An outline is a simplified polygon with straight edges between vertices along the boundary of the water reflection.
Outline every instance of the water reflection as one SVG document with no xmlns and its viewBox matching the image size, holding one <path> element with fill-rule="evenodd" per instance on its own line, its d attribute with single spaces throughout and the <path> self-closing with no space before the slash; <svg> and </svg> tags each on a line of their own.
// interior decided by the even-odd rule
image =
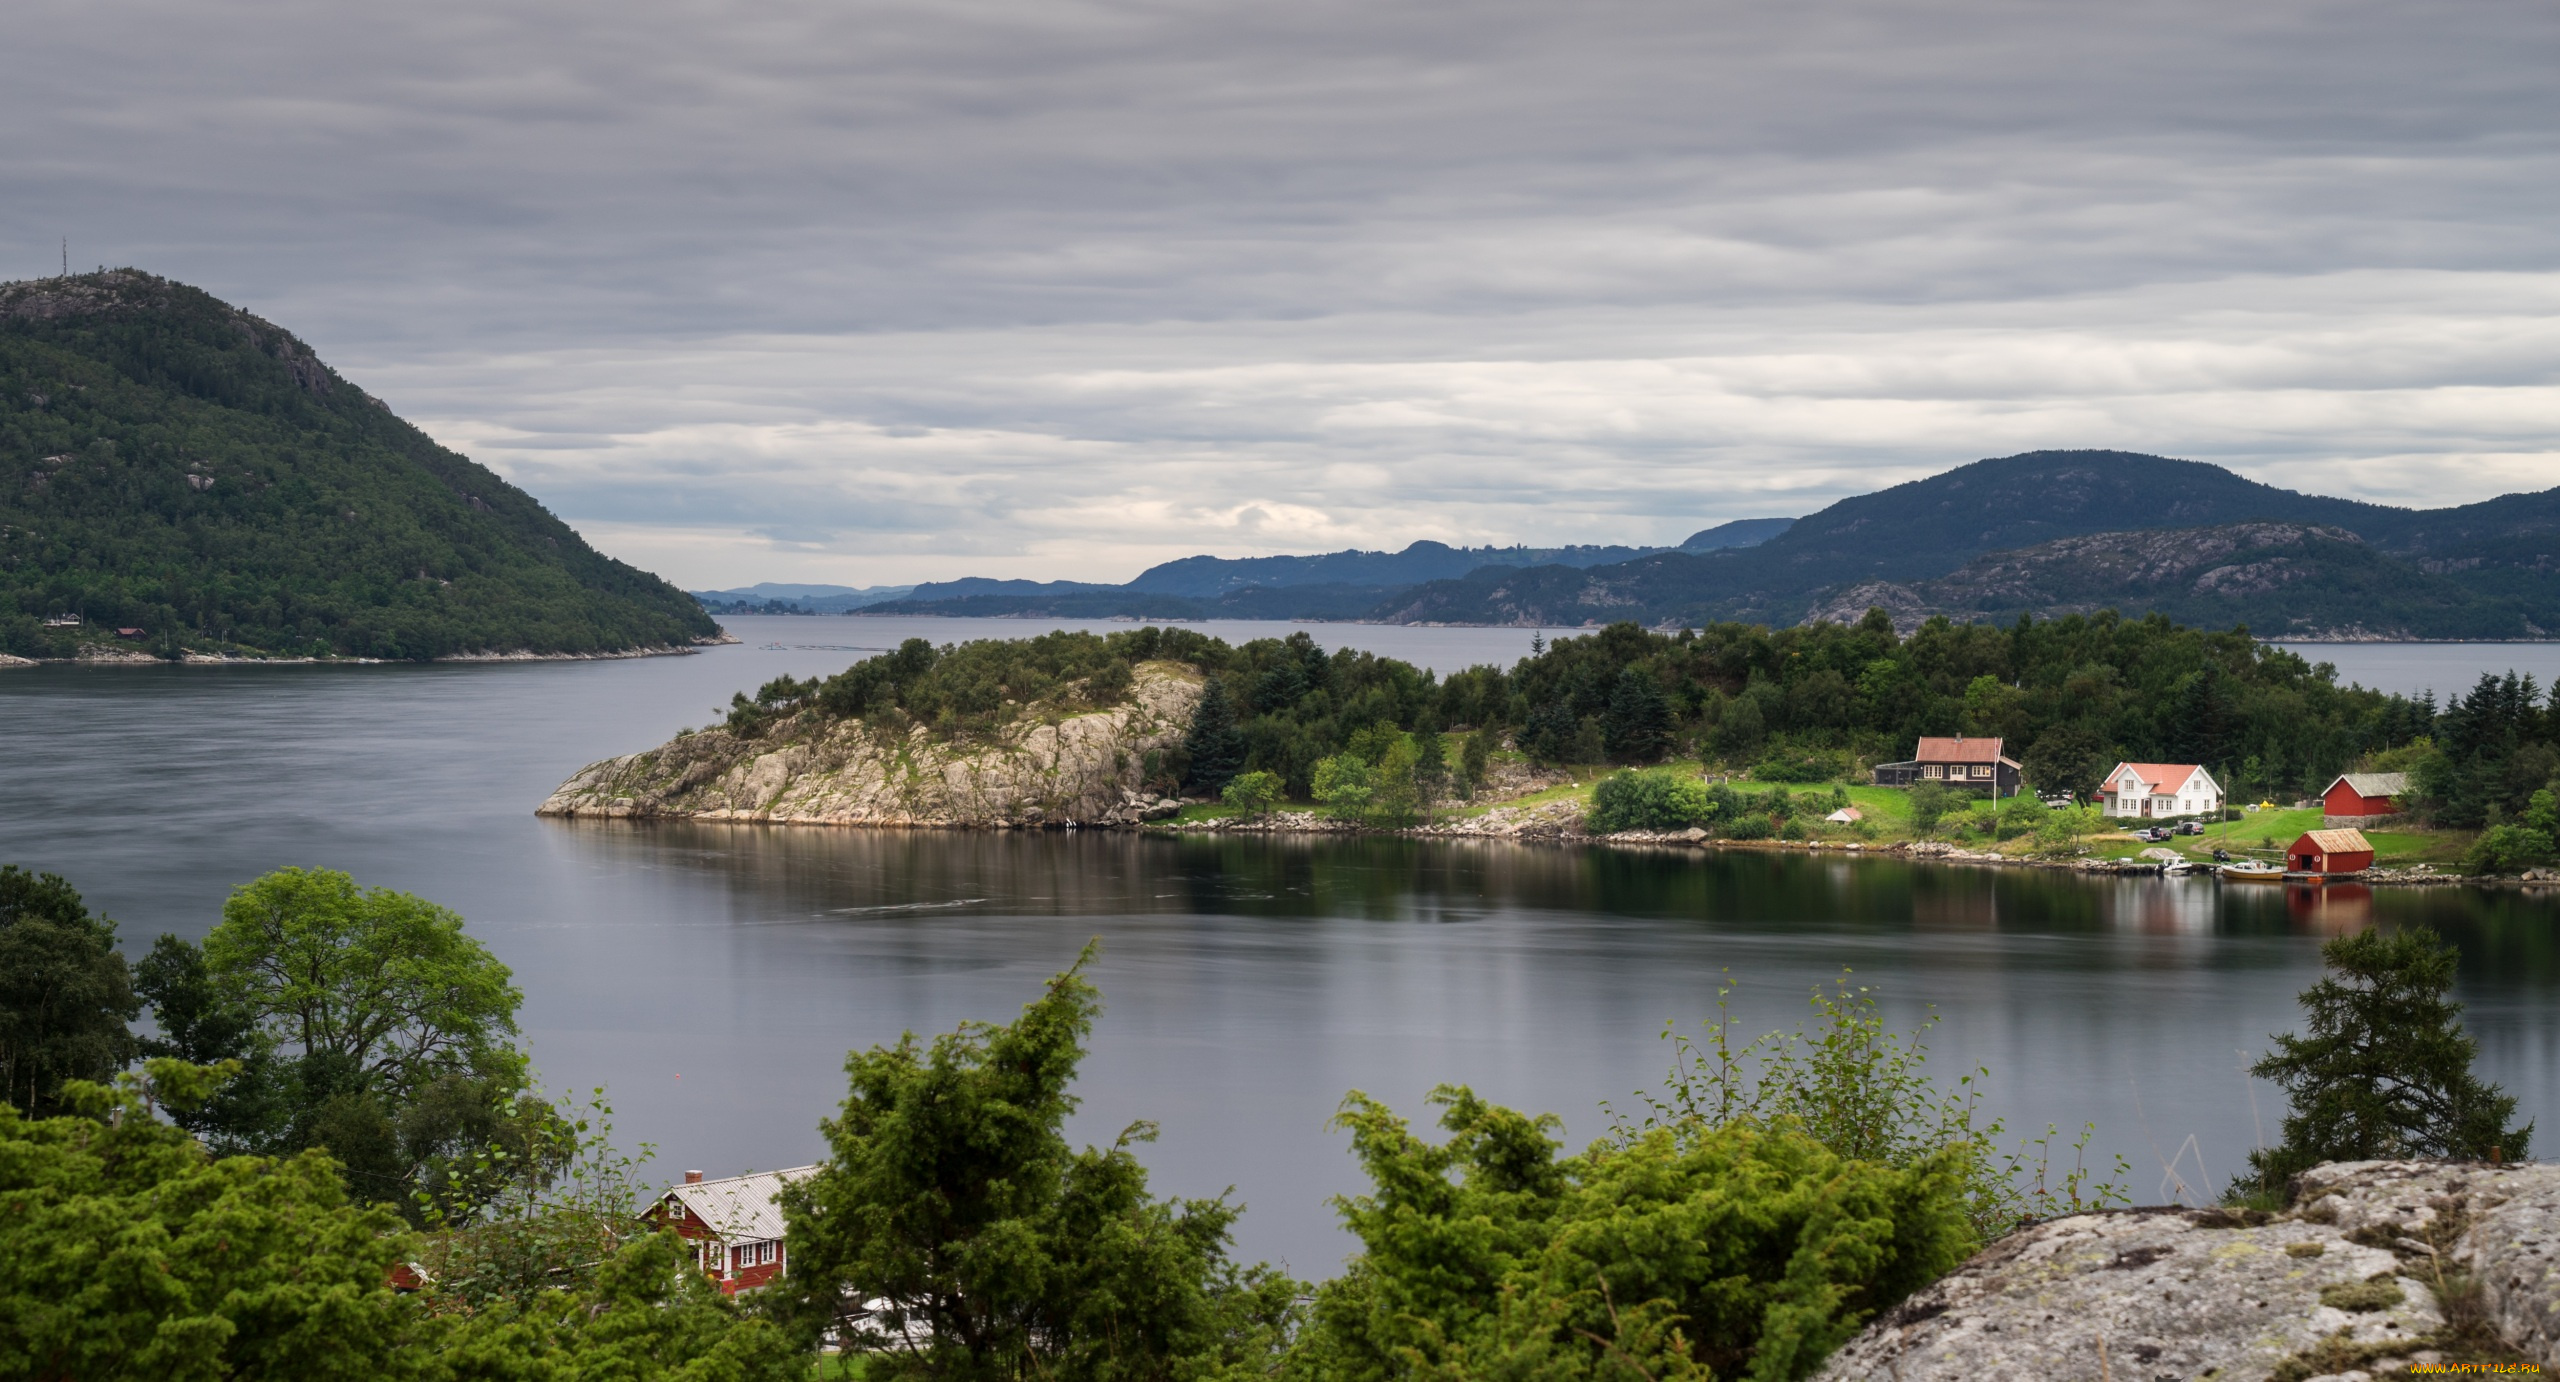
<svg viewBox="0 0 2560 1382">
<path fill-rule="evenodd" d="M 1170 839 L 1111 833 L 889 833 L 674 824 L 550 827 L 595 879 L 653 878 L 689 899 L 671 910 L 725 917 L 716 934 L 687 929 L 684 986 L 805 1015 L 809 1046 L 755 1057 L 758 1110 L 731 1155 L 774 1161 L 814 1106 L 837 1097 L 832 1070 L 845 1046 L 1007 1013 L 1088 935 L 1107 939 L 1099 979 L 1110 1003 L 1089 1070 L 1087 1136 L 1148 1116 L 1166 1128 L 1149 1161 L 1185 1194 L 1236 1184 L 1260 1208 L 1245 1223 L 1248 1246 L 1321 1271 L 1341 1248 L 1317 1204 L 1353 1184 L 1338 1138 L 1322 1125 L 1344 1090 L 1362 1087 L 1414 1110 L 1433 1082 L 1465 1080 L 1508 1102 L 1563 1114 L 1577 1138 L 1597 1130 L 1596 1106 L 1659 1077 L 1661 1022 L 1705 1015 L 1726 975 L 1743 983 L 1734 1012 L 1755 1032 L 1798 1022 L 1807 989 L 1853 967 L 1905 1024 L 1932 1006 L 1945 1018 L 1934 1044 L 1952 1070 L 1986 1066 L 1989 1105 L 2018 1127 L 2097 1121 L 2100 1146 L 2131 1155 L 2146 1199 L 2167 1156 L 2227 1179 L 2281 1108 L 2272 1090 L 2251 1091 L 2241 1068 L 2295 1020 L 2293 995 L 2317 974 L 2317 944 L 2352 926 L 2430 923 L 2464 945 L 2463 987 L 2488 1070 L 2538 1114 L 2554 1107 L 2552 909 L 2512 893 L 2235 888 L 2204 878 L 2102 878 L 1785 852 L 1649 851 L 1249 836 Z M 705 1054 L 769 1040 L 768 1028 L 687 1022 Z M 627 957 L 675 950 L 636 931 L 618 941 Z"/>
</svg>

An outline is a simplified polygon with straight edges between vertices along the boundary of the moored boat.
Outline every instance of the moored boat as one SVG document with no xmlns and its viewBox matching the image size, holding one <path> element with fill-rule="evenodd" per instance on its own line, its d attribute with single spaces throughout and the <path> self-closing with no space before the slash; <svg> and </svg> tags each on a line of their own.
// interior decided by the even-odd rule
<svg viewBox="0 0 2560 1382">
<path fill-rule="evenodd" d="M 2265 883 L 2281 882 L 2286 873 L 2276 866 L 2258 861 L 2242 861 L 2224 865 L 2219 870 L 2220 876 L 2227 881 Z"/>
</svg>

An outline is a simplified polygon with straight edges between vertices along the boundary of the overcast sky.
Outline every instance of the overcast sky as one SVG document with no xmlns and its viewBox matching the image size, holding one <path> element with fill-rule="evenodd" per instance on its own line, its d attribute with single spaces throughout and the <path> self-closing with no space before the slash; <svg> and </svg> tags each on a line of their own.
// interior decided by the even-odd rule
<svg viewBox="0 0 2560 1382">
<path fill-rule="evenodd" d="M 2540 0 L 2001 3 L 1996 0 L 1289 0 L 937 0 L 336 3 L 14 0 L 0 51 L 0 278 L 53 273 L 63 235 L 75 266 L 135 265 L 191 282 L 286 325 L 404 415 L 531 490 L 607 550 L 696 588 L 771 579 L 868 584 L 978 574 L 1121 580 L 1162 558 L 1469 542 L 1668 542 L 1727 518 L 1790 513 L 1981 457 L 2044 447 L 2116 447 L 2211 460 L 2288 487 L 2424 506 L 2560 485 L 2560 7 Z"/>
</svg>

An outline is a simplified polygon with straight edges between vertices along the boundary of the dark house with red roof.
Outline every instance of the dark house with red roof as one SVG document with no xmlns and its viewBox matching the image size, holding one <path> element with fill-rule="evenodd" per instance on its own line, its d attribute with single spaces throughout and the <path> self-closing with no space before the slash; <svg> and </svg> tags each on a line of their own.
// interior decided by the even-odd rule
<svg viewBox="0 0 2560 1382">
<path fill-rule="evenodd" d="M 1876 766 L 1871 777 L 1875 786 L 1911 787 L 1925 781 L 1938 781 L 1950 786 L 1983 789 L 1998 799 L 2017 794 L 2023 782 L 2021 765 L 2003 754 L 2003 739 L 1959 736 L 1921 736 L 1913 760 Z"/>
</svg>

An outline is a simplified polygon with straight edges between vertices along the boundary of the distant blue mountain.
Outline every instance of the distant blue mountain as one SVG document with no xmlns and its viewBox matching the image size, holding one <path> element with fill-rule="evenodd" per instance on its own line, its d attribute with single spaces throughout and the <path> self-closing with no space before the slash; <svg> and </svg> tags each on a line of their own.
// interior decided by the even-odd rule
<svg viewBox="0 0 2560 1382">
<path fill-rule="evenodd" d="M 916 588 L 912 586 L 847 587 L 838 585 L 764 582 L 753 586 L 727 590 L 687 591 L 711 613 L 783 613 L 838 614 L 902 598 Z"/>
<path fill-rule="evenodd" d="M 1043 597 L 1124 588 L 1105 584 L 1069 581 L 1044 582 L 1016 579 L 963 578 L 945 582 L 928 582 L 915 586 L 904 598 L 911 602 L 929 602 L 992 596 L 1005 597 Z"/>
<path fill-rule="evenodd" d="M 1396 587 L 1459 577 L 1486 567 L 1561 566 L 1583 568 L 1623 562 L 1668 548 L 1586 545 L 1546 548 L 1520 546 L 1455 548 L 1435 541 L 1418 541 L 1399 552 L 1349 550 L 1319 555 L 1246 558 L 1190 557 L 1154 566 L 1119 589 L 1131 592 L 1213 599 L 1239 589 L 1331 585 Z M 1751 545 L 1783 531 L 1792 519 L 1743 519 L 1695 534 L 1675 550 L 1700 551 Z M 990 589 L 970 593 L 1041 594 L 1043 590 L 997 591 Z M 1063 582 L 1049 588 L 1058 594 L 1079 588 Z M 910 599 L 931 599 L 924 587 Z"/>
</svg>

